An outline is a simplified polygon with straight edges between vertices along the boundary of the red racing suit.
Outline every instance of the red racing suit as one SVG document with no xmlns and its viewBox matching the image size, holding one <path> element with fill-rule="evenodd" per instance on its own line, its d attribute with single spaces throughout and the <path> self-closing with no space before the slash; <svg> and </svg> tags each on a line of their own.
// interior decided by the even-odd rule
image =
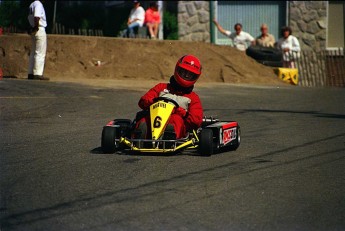
<svg viewBox="0 0 345 231">
<path fill-rule="evenodd" d="M 175 110 L 169 119 L 168 124 L 172 124 L 174 128 L 176 135 L 177 139 L 181 138 L 185 136 L 187 132 L 200 127 L 202 123 L 203 113 L 201 102 L 199 96 L 195 92 L 191 91 L 188 93 L 184 93 L 173 88 L 171 83 L 159 83 L 148 91 L 146 94 L 141 97 L 138 103 L 139 107 L 143 109 L 148 109 L 150 105 L 154 102 L 154 99 L 160 96 L 164 96 L 165 94 L 172 95 L 178 98 L 177 102 L 179 103 L 180 107 Z M 139 120 L 137 125 L 145 121 L 148 127 L 149 125 L 149 118 L 143 118 Z M 180 104 L 181 100 L 185 103 L 182 107 Z M 187 101 L 188 106 L 185 106 Z"/>
</svg>

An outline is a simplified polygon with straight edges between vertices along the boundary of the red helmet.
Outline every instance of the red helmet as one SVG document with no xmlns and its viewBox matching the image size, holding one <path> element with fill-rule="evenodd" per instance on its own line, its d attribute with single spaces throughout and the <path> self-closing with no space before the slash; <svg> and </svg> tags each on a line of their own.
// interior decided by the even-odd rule
<svg viewBox="0 0 345 231">
<path fill-rule="evenodd" d="M 201 74 L 201 70 L 202 68 L 199 59 L 194 56 L 190 55 L 185 55 L 178 60 L 175 67 L 174 78 L 179 85 L 183 87 L 189 87 L 193 86 L 198 79 Z"/>
</svg>

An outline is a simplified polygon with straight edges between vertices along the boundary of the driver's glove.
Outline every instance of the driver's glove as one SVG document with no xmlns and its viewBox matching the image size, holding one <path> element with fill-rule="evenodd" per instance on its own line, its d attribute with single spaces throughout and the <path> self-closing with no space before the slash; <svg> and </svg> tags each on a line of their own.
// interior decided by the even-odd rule
<svg viewBox="0 0 345 231">
<path fill-rule="evenodd" d="M 188 111 L 181 107 L 179 107 L 175 109 L 174 114 L 178 114 L 179 115 L 183 118 L 186 118 L 188 115 Z"/>
<path fill-rule="evenodd" d="M 154 99 L 142 99 L 144 98 L 140 99 L 139 103 L 139 107 L 145 110 L 147 110 L 150 106 L 150 105 L 154 103 Z"/>
</svg>

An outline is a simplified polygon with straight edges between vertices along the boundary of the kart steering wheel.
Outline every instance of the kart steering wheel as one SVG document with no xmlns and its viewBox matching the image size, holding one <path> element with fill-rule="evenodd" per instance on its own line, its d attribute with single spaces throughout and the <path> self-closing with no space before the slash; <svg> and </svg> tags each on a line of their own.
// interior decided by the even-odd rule
<svg viewBox="0 0 345 231">
<path fill-rule="evenodd" d="M 173 104 L 174 104 L 174 105 L 177 109 L 179 106 L 179 104 L 174 100 L 170 98 L 162 97 L 158 97 L 154 99 L 154 102 L 160 101 L 160 100 L 165 102 L 169 102 Z"/>
</svg>

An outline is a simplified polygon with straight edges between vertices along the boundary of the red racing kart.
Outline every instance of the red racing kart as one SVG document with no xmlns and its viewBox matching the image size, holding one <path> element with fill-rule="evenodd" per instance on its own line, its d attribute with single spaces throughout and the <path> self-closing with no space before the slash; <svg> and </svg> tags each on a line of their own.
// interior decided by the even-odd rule
<svg viewBox="0 0 345 231">
<path fill-rule="evenodd" d="M 201 128 L 189 132 L 186 137 L 181 139 L 167 140 L 163 139 L 163 135 L 170 116 L 174 109 L 178 106 L 177 102 L 169 98 L 159 97 L 154 104 L 151 105 L 148 112 L 151 120 L 151 126 L 149 129 L 152 139 L 138 139 L 132 138 L 133 136 L 136 120 L 124 119 L 116 119 L 111 121 L 104 127 L 102 131 L 101 146 L 104 153 L 112 153 L 123 150 L 129 150 L 134 152 L 151 153 L 177 153 L 187 149 L 195 149 L 200 155 L 209 156 L 215 153 L 219 152 L 235 150 L 239 147 L 241 139 L 240 136 L 240 125 L 235 121 L 220 121 L 216 118 L 210 117 L 203 118 L 203 122 Z"/>
</svg>

